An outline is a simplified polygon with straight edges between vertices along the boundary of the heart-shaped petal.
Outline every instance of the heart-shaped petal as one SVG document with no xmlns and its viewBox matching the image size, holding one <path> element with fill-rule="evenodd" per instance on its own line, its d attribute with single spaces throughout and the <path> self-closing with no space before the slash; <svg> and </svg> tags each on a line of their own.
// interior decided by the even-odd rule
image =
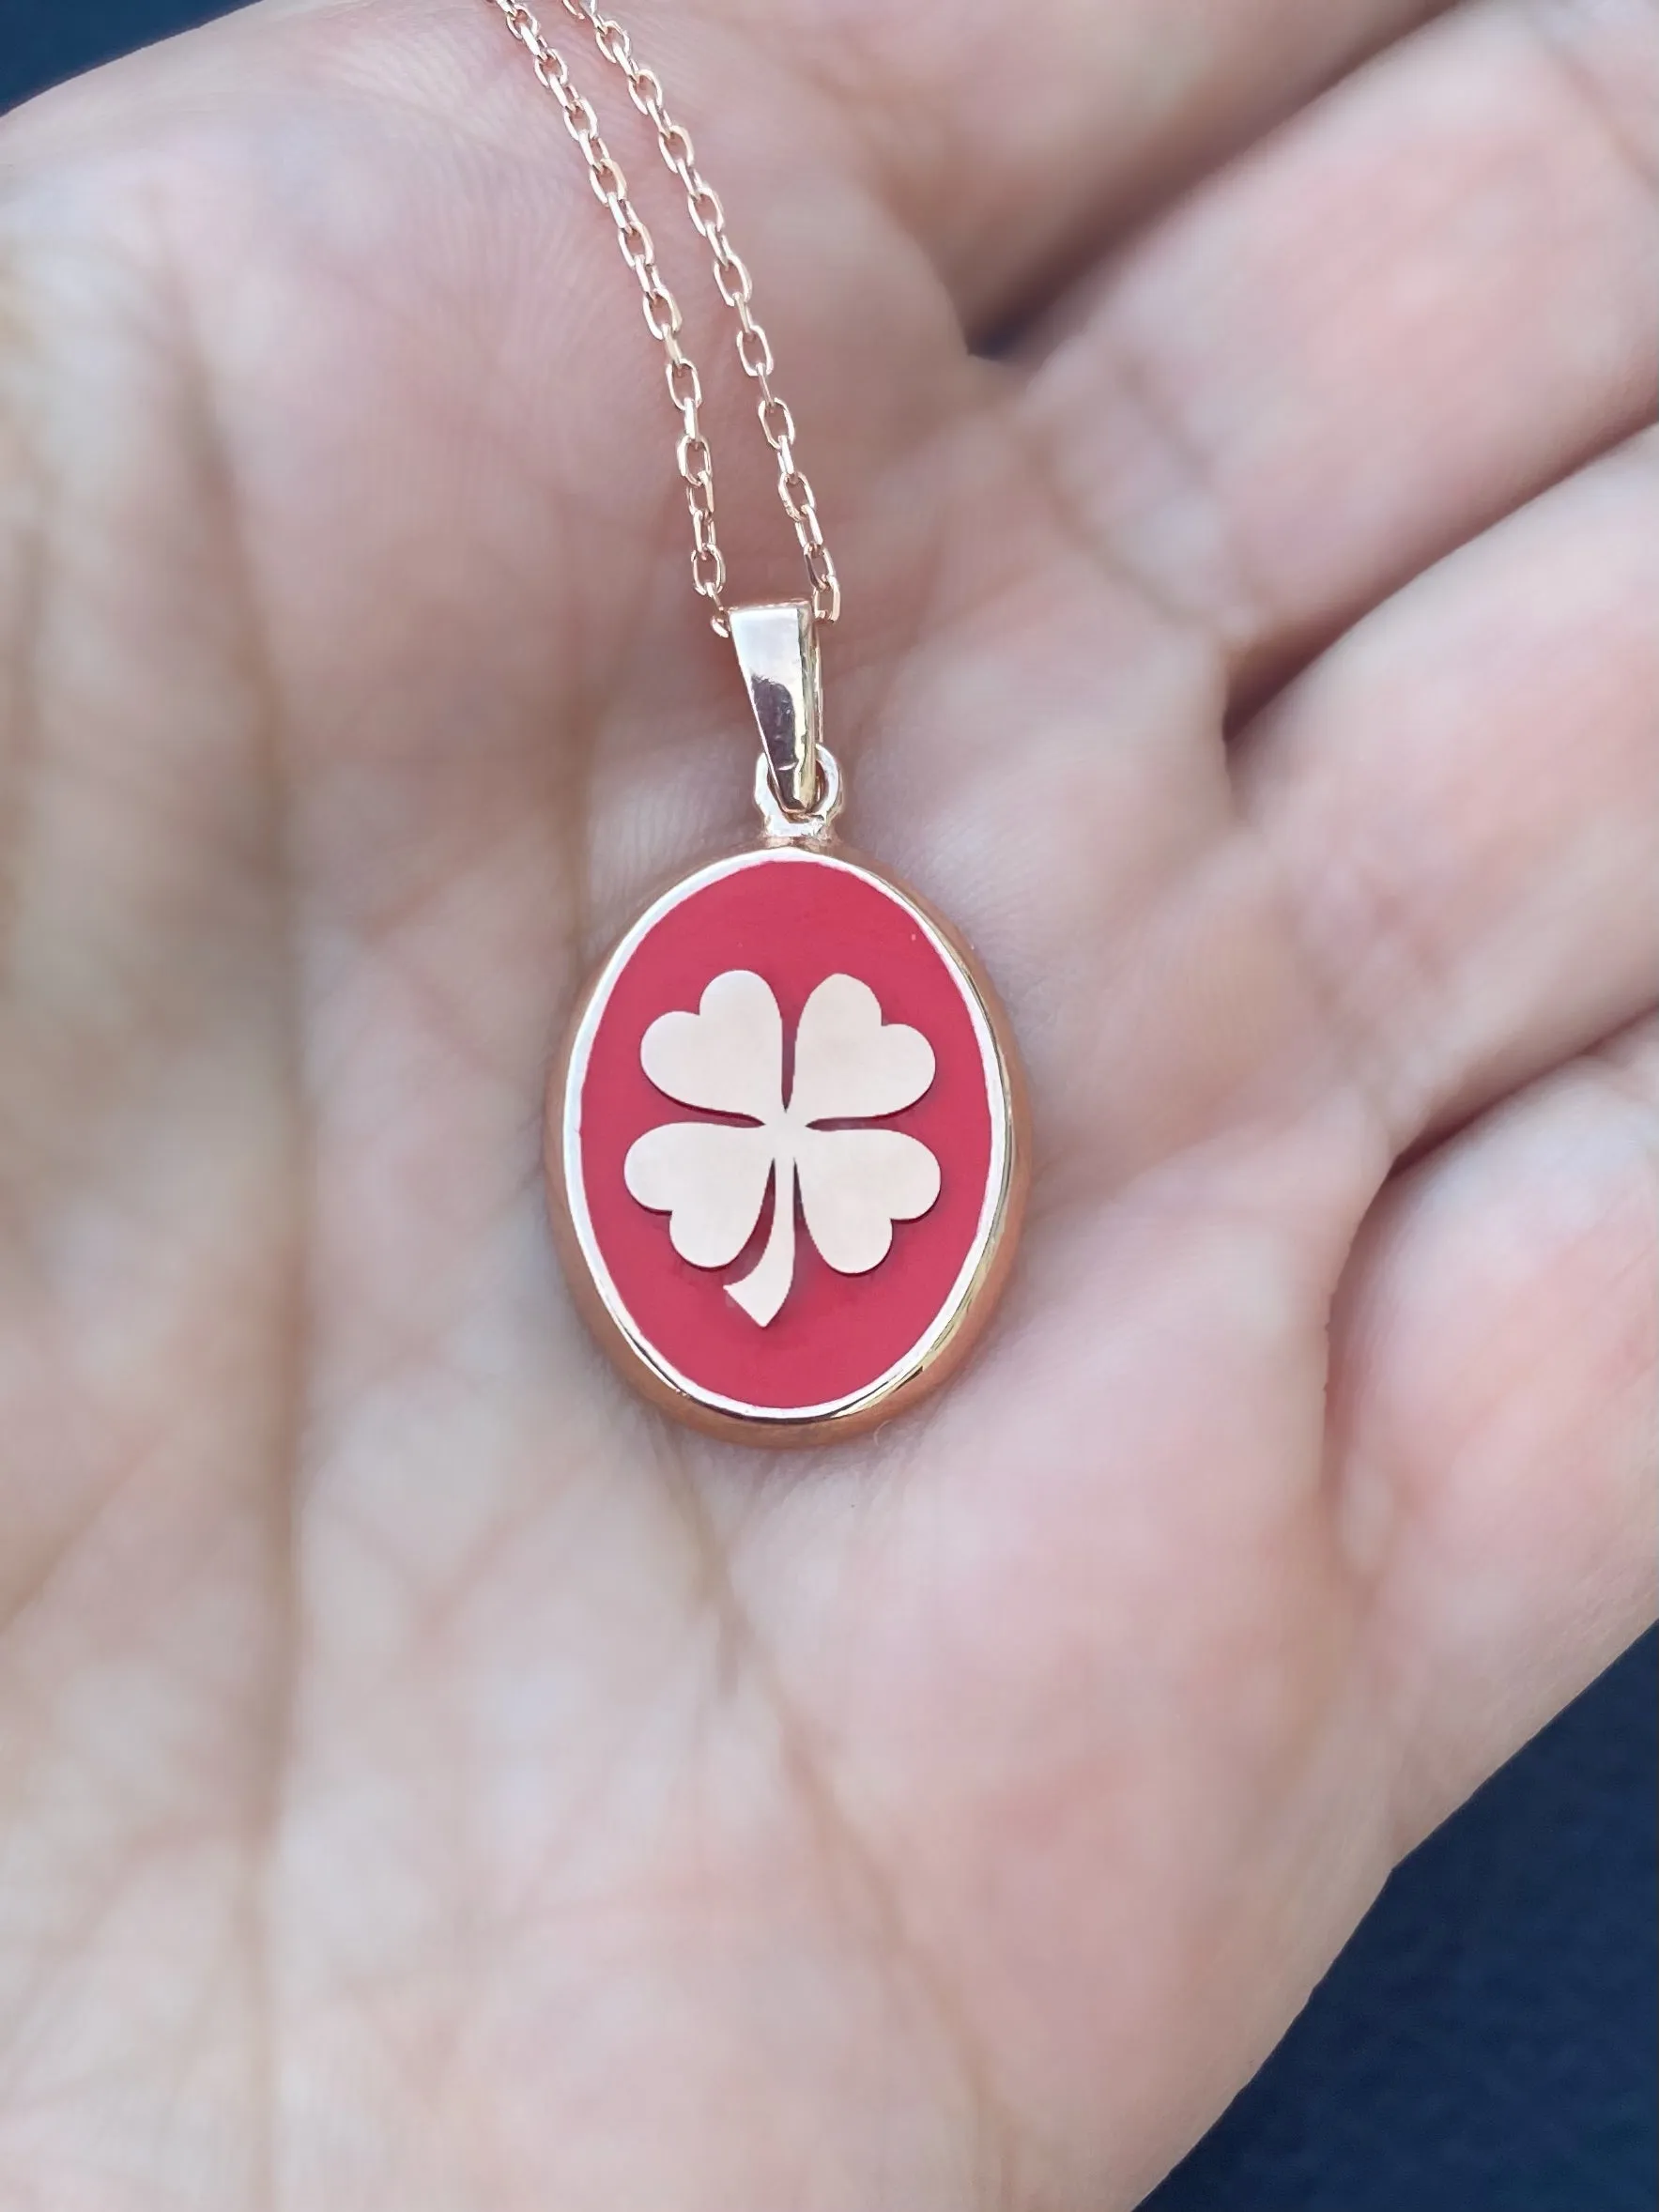
<svg viewBox="0 0 1659 2212">
<path fill-rule="evenodd" d="M 936 1158 L 925 1144 L 899 1131 L 883 1129 L 809 1129 L 797 1138 L 797 1172 L 806 1223 L 813 1242 L 829 1267 L 843 1274 L 864 1274 L 878 1266 L 891 1248 L 894 1221 L 913 1220 L 928 1212 L 938 1197 L 942 1178 Z"/>
<path fill-rule="evenodd" d="M 783 1048 L 781 1016 L 774 992 L 760 976 L 747 970 L 730 970 L 713 978 L 702 993 L 698 1013 L 676 1010 L 657 1018 L 646 1030 L 641 1047 L 641 1066 L 652 1083 L 668 1096 L 690 1106 L 749 1116 L 760 1122 L 780 1117 Z"/>
<path fill-rule="evenodd" d="M 799 1125 L 829 1120 L 875 1118 L 899 1112 L 921 1098 L 934 1080 L 935 1059 L 931 1046 L 919 1031 L 903 1024 L 884 1024 L 876 994 L 864 983 L 846 974 L 832 974 L 814 990 L 804 1006 L 797 1034 L 790 1117 Z"/>
<path fill-rule="evenodd" d="M 693 1266 L 711 1268 L 728 1266 L 746 1243 L 758 1221 L 774 1164 L 774 1138 L 765 1128 L 683 1122 L 662 1125 L 638 1138 L 626 1155 L 623 1172 L 627 1190 L 642 1206 L 670 1215 L 669 1237 L 674 1250 Z"/>
</svg>

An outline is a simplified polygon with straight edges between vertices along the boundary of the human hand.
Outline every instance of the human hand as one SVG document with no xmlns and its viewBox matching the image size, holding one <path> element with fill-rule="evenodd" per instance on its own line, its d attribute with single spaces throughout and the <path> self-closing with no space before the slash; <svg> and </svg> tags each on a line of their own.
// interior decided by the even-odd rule
<svg viewBox="0 0 1659 2212">
<path fill-rule="evenodd" d="M 4 838 L 0 1265 L 0 2201 L 58 2212 L 853 2212 L 1128 2206 L 1194 2137 L 1274 2041 L 1396 1860 L 1648 1619 L 1654 1430 L 1659 802 L 1653 773 L 1651 189 L 1638 161 L 1653 21 L 1641 6 L 1467 5 L 1424 29 L 1413 0 L 638 7 L 627 23 L 695 136 L 756 282 L 849 598 L 830 657 L 830 738 L 852 774 L 848 835 L 954 914 L 1006 995 L 1033 1080 L 1037 1174 L 1021 1265 L 991 1333 L 945 1395 L 865 1444 L 776 1459 L 682 1434 L 627 1396 L 578 1327 L 549 1252 L 538 1160 L 544 1076 L 580 978 L 662 874 L 745 839 L 751 738 L 734 668 L 693 601 L 660 368 L 579 161 L 497 17 L 475 0 L 275 1 L 38 103 L 0 136 L 0 817 Z M 798 588 L 745 393 L 669 183 L 581 33 L 546 14 L 642 197 L 705 370 L 735 586 Z"/>
</svg>

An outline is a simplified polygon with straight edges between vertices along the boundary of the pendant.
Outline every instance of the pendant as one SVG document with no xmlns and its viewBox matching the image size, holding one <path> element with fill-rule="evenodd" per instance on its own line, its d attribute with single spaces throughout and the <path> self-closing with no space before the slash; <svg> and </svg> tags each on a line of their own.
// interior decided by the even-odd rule
<svg viewBox="0 0 1659 2212">
<path fill-rule="evenodd" d="M 833 840 L 841 791 L 837 763 L 821 742 L 816 625 L 806 603 L 730 609 L 730 625 L 763 742 L 754 789 L 764 830 L 757 847 L 697 868 L 656 898 L 623 936 L 584 994 L 548 1098 L 547 1162 L 553 1217 L 567 1271 L 591 1328 L 628 1380 L 670 1414 L 730 1439 L 770 1445 L 827 1441 L 887 1420 L 943 1382 L 984 1326 L 1013 1254 L 1028 1167 L 1022 1085 L 1005 1016 L 970 950 L 913 892 Z"/>
</svg>

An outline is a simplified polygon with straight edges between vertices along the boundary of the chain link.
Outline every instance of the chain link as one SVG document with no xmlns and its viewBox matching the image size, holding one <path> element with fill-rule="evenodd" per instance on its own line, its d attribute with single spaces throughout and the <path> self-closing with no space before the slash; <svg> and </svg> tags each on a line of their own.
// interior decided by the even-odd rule
<svg viewBox="0 0 1659 2212">
<path fill-rule="evenodd" d="M 716 288 L 738 323 L 734 340 L 742 369 L 758 389 L 757 416 L 777 465 L 777 494 L 794 530 L 808 577 L 815 619 L 833 623 L 840 612 L 840 585 L 818 519 L 812 487 L 794 458 L 795 427 L 789 407 L 773 388 L 774 358 L 766 332 L 753 313 L 751 273 L 730 245 L 721 199 L 699 170 L 691 137 L 667 112 L 660 80 L 635 58 L 627 33 L 592 0 L 558 0 L 567 16 L 591 32 L 601 56 L 622 73 L 634 106 L 653 125 L 662 159 L 683 186 L 691 223 L 710 249 Z M 651 235 L 631 202 L 624 174 L 601 135 L 593 107 L 575 86 L 563 58 L 546 40 L 536 17 L 520 0 L 489 0 L 531 58 L 537 79 L 557 103 L 566 128 L 586 160 L 591 186 L 612 218 L 622 257 L 640 285 L 646 326 L 664 347 L 668 392 L 682 420 L 676 457 L 692 527 L 694 589 L 713 606 L 713 626 L 723 636 L 730 634 L 725 602 L 726 566 L 716 537 L 712 451 L 700 429 L 701 387 L 696 364 L 680 345 L 681 311 L 658 267 Z"/>
</svg>

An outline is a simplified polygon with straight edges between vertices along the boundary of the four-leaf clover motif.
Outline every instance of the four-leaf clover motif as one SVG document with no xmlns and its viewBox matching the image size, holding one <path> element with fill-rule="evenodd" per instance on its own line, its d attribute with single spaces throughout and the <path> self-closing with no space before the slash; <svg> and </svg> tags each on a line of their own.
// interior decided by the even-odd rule
<svg viewBox="0 0 1659 2212">
<path fill-rule="evenodd" d="M 789 1103 L 784 1103 L 784 1031 L 778 1002 L 763 978 L 748 970 L 729 970 L 709 982 L 696 1013 L 678 1009 L 659 1017 L 645 1031 L 640 1056 L 645 1074 L 668 1098 L 708 1112 L 745 1117 L 742 1122 L 678 1121 L 656 1127 L 634 1143 L 623 1164 L 627 1190 L 642 1206 L 668 1214 L 672 1249 L 695 1267 L 729 1266 L 750 1240 L 771 1184 L 774 1211 L 765 1248 L 752 1272 L 726 1287 L 733 1300 L 762 1328 L 776 1318 L 793 1281 L 796 1248 L 795 1190 L 798 1186 L 806 1232 L 826 1264 L 842 1274 L 863 1274 L 882 1263 L 892 1244 L 893 1223 L 925 1215 L 939 1196 L 940 1168 L 929 1146 L 899 1130 L 823 1125 L 865 1122 L 902 1111 L 925 1095 L 936 1072 L 933 1048 L 914 1026 L 883 1023 L 876 993 L 853 975 L 834 973 L 818 985 L 805 1004 L 796 1033 Z"/>
</svg>

